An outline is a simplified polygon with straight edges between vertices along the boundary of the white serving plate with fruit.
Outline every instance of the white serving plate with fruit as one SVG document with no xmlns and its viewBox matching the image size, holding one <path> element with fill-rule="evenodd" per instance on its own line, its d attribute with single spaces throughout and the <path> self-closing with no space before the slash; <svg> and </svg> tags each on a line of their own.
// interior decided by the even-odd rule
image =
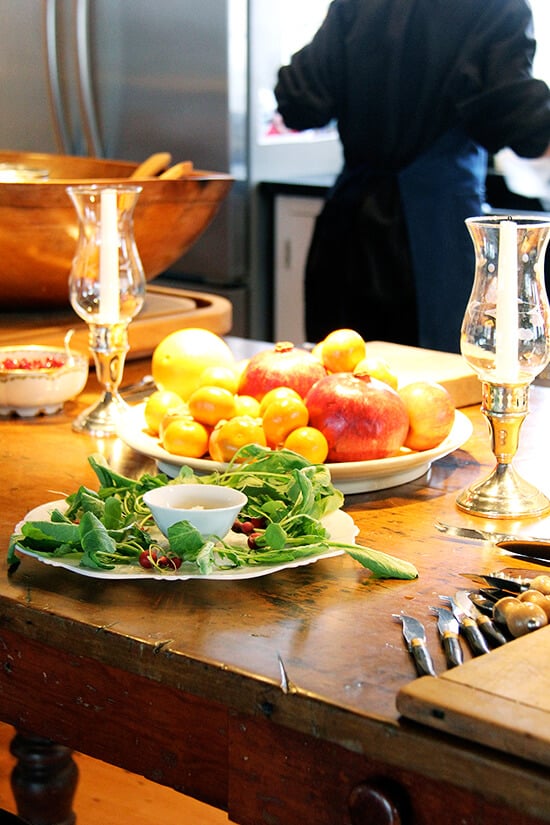
<svg viewBox="0 0 550 825">
<path fill-rule="evenodd" d="M 122 416 L 117 433 L 128 445 L 152 458 L 166 475 L 176 476 L 183 464 L 204 473 L 225 469 L 239 447 L 252 443 L 273 449 L 281 447 L 295 451 L 313 463 L 326 465 L 334 483 L 343 493 L 357 493 L 388 488 L 417 479 L 428 471 L 433 461 L 462 446 L 472 433 L 470 421 L 455 409 L 455 401 L 447 389 L 436 382 L 423 379 L 402 383 L 394 365 L 374 353 L 358 332 L 347 329 L 334 330 L 311 351 L 280 341 L 254 353 L 246 362 L 238 363 L 227 343 L 207 330 L 185 329 L 169 334 L 154 350 L 151 369 L 156 389 L 143 405 Z"/>
<path fill-rule="evenodd" d="M 428 471 L 432 463 L 459 448 L 468 440 L 472 432 L 472 423 L 464 414 L 457 410 L 452 430 L 445 440 L 433 449 L 415 452 L 404 450 L 397 455 L 386 458 L 351 462 L 327 463 L 334 485 L 345 494 L 351 494 L 381 490 L 407 483 L 421 477 Z M 190 466 L 194 471 L 209 473 L 215 470 L 225 470 L 228 464 L 214 461 L 207 458 L 193 458 L 176 455 L 165 450 L 157 437 L 150 434 L 147 428 L 144 415 L 145 403 L 132 407 L 121 415 L 116 433 L 126 445 L 155 460 L 159 470 L 174 478 L 179 472 L 181 466 Z"/>
</svg>

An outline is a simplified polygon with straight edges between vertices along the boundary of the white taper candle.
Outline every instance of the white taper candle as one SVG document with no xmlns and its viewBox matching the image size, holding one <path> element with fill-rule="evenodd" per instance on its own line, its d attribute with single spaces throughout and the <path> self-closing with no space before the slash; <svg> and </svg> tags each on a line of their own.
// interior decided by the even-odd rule
<svg viewBox="0 0 550 825">
<path fill-rule="evenodd" d="M 519 370 L 518 357 L 518 262 L 517 239 L 517 223 L 510 219 L 500 221 L 499 232 L 498 269 L 497 284 L 496 325 L 495 379 L 501 383 L 517 383 Z"/>
<path fill-rule="evenodd" d="M 106 189 L 101 192 L 101 226 L 100 235 L 101 241 L 100 252 L 99 313 L 100 322 L 106 324 L 116 323 L 120 320 L 119 309 L 119 254 L 118 249 L 119 243 L 117 213 L 117 192 L 113 189 Z"/>
</svg>

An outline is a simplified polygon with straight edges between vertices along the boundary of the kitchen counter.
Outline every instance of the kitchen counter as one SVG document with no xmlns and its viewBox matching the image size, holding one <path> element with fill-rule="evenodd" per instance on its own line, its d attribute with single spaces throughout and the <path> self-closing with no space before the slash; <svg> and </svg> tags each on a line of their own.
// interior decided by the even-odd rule
<svg viewBox="0 0 550 825">
<path fill-rule="evenodd" d="M 22 811 L 32 824 L 69 823 L 74 788 L 70 754 L 73 748 L 143 775 L 228 811 L 230 820 L 245 825 L 270 822 L 279 825 L 365 825 L 372 822 L 405 825 L 446 822 L 485 825 L 536 825 L 550 821 L 550 779 L 547 768 L 498 747 L 489 747 L 403 719 L 395 706 L 399 690 L 416 678 L 414 667 L 392 614 L 404 610 L 424 622 L 437 673 L 446 669 L 430 607 L 439 594 L 455 590 L 462 571 L 486 572 L 508 566 L 511 560 L 492 546 L 446 538 L 433 528 L 436 520 L 550 535 L 550 517 L 529 523 L 488 522 L 457 512 L 455 495 L 493 464 L 486 424 L 477 406 L 464 409 L 474 426 L 473 435 L 461 449 L 435 463 L 424 477 L 399 487 L 346 497 L 345 508 L 360 529 L 359 541 L 415 563 L 420 575 L 415 581 L 375 580 L 347 554 L 259 578 L 235 582 L 199 580 L 179 582 L 98 580 L 25 559 L 12 577 L 0 576 L 0 718 L 21 732 L 14 745 L 20 767 L 16 787 Z M 3 484 L 0 490 L 0 538 L 4 553 L 15 524 L 33 507 L 96 481 L 86 457 L 100 451 L 118 471 L 135 476 L 156 469 L 153 462 L 116 439 L 101 441 L 71 431 L 71 420 L 98 394 L 93 372 L 86 392 L 56 416 L 0 420 Z M 533 387 L 530 413 L 522 431 L 518 470 L 547 491 L 550 446 L 546 437 L 550 389 Z M 125 384 L 151 371 L 148 359 L 128 363 Z"/>
</svg>

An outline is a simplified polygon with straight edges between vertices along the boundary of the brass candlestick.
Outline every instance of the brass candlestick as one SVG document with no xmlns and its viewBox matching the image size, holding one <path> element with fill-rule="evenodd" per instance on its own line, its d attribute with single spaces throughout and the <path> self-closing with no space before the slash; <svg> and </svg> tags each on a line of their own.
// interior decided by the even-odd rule
<svg viewBox="0 0 550 825">
<path fill-rule="evenodd" d="M 518 448 L 520 430 L 528 411 L 529 386 L 523 385 L 503 386 L 482 382 L 482 411 L 491 427 L 492 447 L 497 462 L 495 468 L 488 476 L 472 485 L 457 497 L 457 504 L 460 509 L 476 515 L 499 518 L 506 517 L 515 518 L 541 515 L 550 508 L 550 501 L 547 496 L 520 476 L 515 469 L 512 462 Z"/>
<path fill-rule="evenodd" d="M 116 434 L 117 420 L 121 412 L 128 408 L 118 391 L 122 379 L 126 355 L 129 349 L 127 323 L 121 323 L 109 325 L 89 324 L 89 346 L 94 358 L 97 380 L 104 390 L 100 400 L 80 414 L 73 422 L 73 429 L 78 432 L 83 432 L 96 437 L 104 437 Z"/>
<path fill-rule="evenodd" d="M 461 349 L 464 358 L 477 373 L 482 381 L 482 411 L 489 423 L 496 466 L 490 474 L 461 493 L 457 499 L 457 506 L 470 514 L 496 518 L 517 518 L 538 516 L 550 509 L 550 501 L 547 496 L 521 477 L 513 467 L 513 459 L 518 449 L 520 429 L 528 412 L 529 386 L 550 360 L 550 343 L 549 308 L 544 279 L 544 257 L 549 238 L 550 220 L 533 217 L 507 218 L 498 215 L 468 219 L 466 223 L 476 250 L 476 271 L 472 290 L 462 326 Z"/>
</svg>

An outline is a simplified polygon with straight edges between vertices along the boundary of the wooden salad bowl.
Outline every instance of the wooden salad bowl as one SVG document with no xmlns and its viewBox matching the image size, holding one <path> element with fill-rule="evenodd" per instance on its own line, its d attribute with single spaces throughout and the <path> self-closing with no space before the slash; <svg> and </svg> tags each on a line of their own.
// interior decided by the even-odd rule
<svg viewBox="0 0 550 825">
<path fill-rule="evenodd" d="M 31 153 L 0 152 L 0 163 L 45 170 L 48 177 L 21 182 L 0 182 L 0 309 L 31 308 L 44 305 L 61 306 L 68 304 L 68 278 L 78 236 L 78 222 L 75 209 L 66 191 L 68 185 L 100 183 L 119 183 L 133 174 L 139 165 L 124 161 Z M 155 177 L 135 178 L 130 181 L 143 187 L 134 212 L 135 239 L 148 282 L 164 271 L 189 250 L 213 219 L 232 186 L 233 178 L 227 174 L 194 169 L 190 163 L 190 170 L 178 179 Z"/>
</svg>

